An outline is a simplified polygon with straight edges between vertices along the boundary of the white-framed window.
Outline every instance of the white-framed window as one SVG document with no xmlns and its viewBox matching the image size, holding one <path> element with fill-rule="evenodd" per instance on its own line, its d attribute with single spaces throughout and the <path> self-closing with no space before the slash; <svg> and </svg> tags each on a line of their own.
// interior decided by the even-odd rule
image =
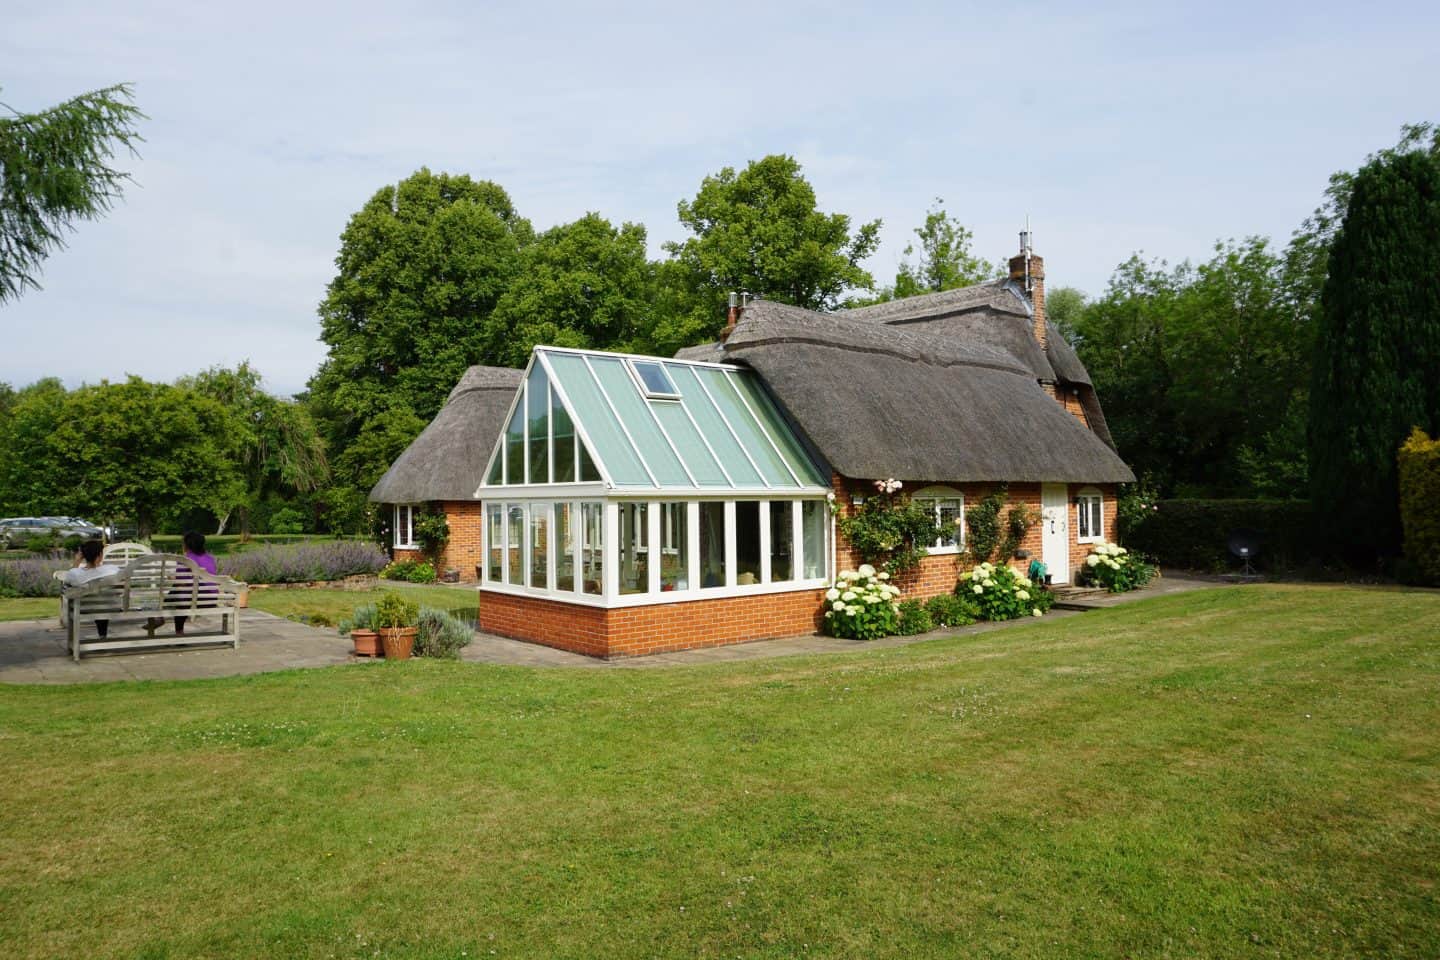
<svg viewBox="0 0 1440 960">
<path fill-rule="evenodd" d="M 942 528 L 942 535 L 927 548 L 930 554 L 957 554 L 964 546 L 964 497 L 960 491 L 944 486 L 932 486 L 916 491 L 911 500 L 928 509 L 934 517 L 937 525 Z"/>
<path fill-rule="evenodd" d="M 1104 542 L 1104 515 L 1103 496 L 1099 490 L 1092 487 L 1080 489 L 1076 497 L 1077 521 L 1076 526 L 1078 543 Z"/>
<path fill-rule="evenodd" d="M 395 548 L 410 549 L 417 548 L 414 525 L 416 510 L 415 505 L 407 504 L 396 504 L 394 518 L 394 544 Z"/>
</svg>

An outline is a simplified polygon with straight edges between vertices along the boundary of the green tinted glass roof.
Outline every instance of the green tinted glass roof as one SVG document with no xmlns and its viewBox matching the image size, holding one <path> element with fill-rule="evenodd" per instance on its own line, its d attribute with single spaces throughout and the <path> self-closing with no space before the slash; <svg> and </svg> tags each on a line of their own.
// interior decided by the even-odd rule
<svg viewBox="0 0 1440 960">
<path fill-rule="evenodd" d="M 828 487 L 827 480 L 754 372 L 733 366 L 537 346 L 531 364 L 548 372 L 555 396 L 564 406 L 608 486 L 618 489 L 652 489 L 678 492 L 721 493 L 728 491 L 790 491 Z"/>
</svg>

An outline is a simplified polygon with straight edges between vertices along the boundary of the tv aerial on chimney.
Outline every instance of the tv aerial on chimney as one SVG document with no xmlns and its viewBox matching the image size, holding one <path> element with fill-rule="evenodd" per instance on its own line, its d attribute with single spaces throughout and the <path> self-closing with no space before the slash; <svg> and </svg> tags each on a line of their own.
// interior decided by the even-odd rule
<svg viewBox="0 0 1440 960">
<path fill-rule="evenodd" d="M 1024 259 L 1024 288 L 1027 293 L 1032 292 L 1033 288 L 1030 265 L 1033 250 L 1032 243 L 1032 233 L 1030 228 L 1029 215 L 1027 214 L 1025 220 L 1025 227 L 1020 233 L 1020 252 Z"/>
</svg>

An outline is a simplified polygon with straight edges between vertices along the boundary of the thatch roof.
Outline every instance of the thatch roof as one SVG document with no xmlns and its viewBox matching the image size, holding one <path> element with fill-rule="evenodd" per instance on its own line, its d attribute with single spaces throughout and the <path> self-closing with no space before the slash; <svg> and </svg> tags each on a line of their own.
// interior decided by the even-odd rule
<svg viewBox="0 0 1440 960">
<path fill-rule="evenodd" d="M 400 456 L 369 493 L 372 502 L 395 503 L 472 499 L 483 476 L 485 465 L 504 424 L 506 414 L 524 373 L 519 369 L 470 366 L 434 419 Z"/>
<path fill-rule="evenodd" d="M 742 362 L 757 370 L 791 417 L 833 468 L 849 477 L 939 481 L 1128 482 L 1135 477 L 1102 437 L 1088 429 L 1047 395 L 1039 379 L 1057 379 L 1052 360 L 1029 341 L 1027 313 L 992 309 L 971 322 L 963 310 L 927 320 L 910 308 L 888 314 L 901 322 L 879 322 L 878 306 L 828 315 L 763 301 L 751 305 L 726 343 L 682 350 L 683 358 Z M 996 284 L 979 299 L 990 303 L 1012 294 Z M 1068 368 L 1073 351 L 1057 346 L 1053 356 Z M 954 291 L 919 299 L 945 298 L 951 308 L 962 298 Z M 1027 333 L 1024 342 L 1015 336 L 1022 323 Z M 1087 379 L 1077 384 L 1094 398 Z"/>
</svg>

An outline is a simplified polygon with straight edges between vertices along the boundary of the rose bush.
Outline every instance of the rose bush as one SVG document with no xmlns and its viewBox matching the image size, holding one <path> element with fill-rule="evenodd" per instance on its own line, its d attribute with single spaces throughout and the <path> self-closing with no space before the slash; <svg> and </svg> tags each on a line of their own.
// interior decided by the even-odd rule
<svg viewBox="0 0 1440 960">
<path fill-rule="evenodd" d="M 842 571 L 825 595 L 824 627 L 831 636 L 861 640 L 871 640 L 895 634 L 899 626 L 899 588 L 888 583 L 889 573 L 877 572 L 871 564 L 862 564 L 857 571 Z"/>
<path fill-rule="evenodd" d="M 1015 619 L 1026 616 L 1041 617 L 1053 604 L 1053 597 L 1026 577 L 1021 576 L 1006 564 L 996 565 L 987 561 L 962 574 L 956 594 L 971 601 L 981 619 L 994 621 Z"/>
<path fill-rule="evenodd" d="M 1155 573 L 1155 568 L 1141 557 L 1118 545 L 1103 542 L 1096 545 L 1085 561 L 1081 577 L 1082 583 L 1102 586 L 1114 593 L 1126 592 L 1143 586 L 1151 580 Z"/>
</svg>

